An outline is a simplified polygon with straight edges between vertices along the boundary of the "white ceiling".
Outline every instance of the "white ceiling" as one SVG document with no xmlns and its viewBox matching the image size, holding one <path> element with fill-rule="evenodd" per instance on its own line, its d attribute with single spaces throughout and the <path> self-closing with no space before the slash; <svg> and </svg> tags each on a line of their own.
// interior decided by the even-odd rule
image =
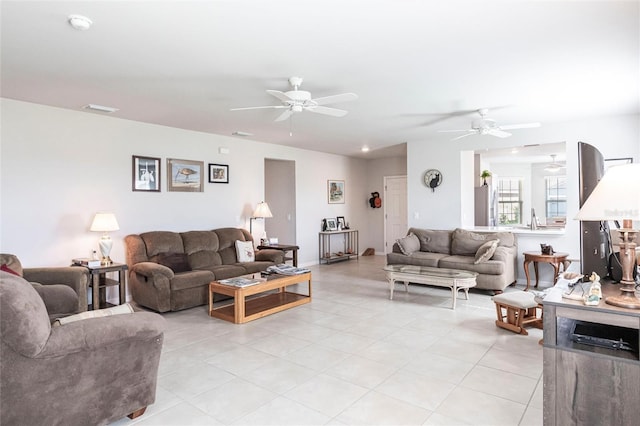
<svg viewBox="0 0 640 426">
<path fill-rule="evenodd" d="M 116 117 L 224 135 L 239 131 L 254 133 L 249 139 L 341 154 L 373 158 L 405 152 L 394 146 L 409 140 L 447 140 L 455 135 L 436 132 L 442 129 L 467 129 L 475 115 L 454 114 L 459 111 L 502 106 L 488 115 L 502 124 L 540 121 L 544 124 L 601 116 L 640 113 L 640 14 L 638 1 L 547 1 L 499 0 L 464 1 L 350 0 L 85 1 L 1 1 L 1 92 L 3 97 L 78 110 L 88 103 L 117 107 Z M 310 91 L 315 98 L 351 91 L 359 95 L 359 100 L 333 106 L 350 111 L 342 119 L 311 113 L 295 114 L 292 122 L 272 122 L 282 110 L 228 111 L 235 107 L 278 104 L 264 89 L 289 90 L 287 78 L 294 75 L 305 77 L 301 89 Z M 92 29 L 80 33 L 66 23 L 69 14 L 83 14 L 94 21 Z M 369 145 L 373 152 L 360 154 L 361 145 Z M 535 132 L 535 128 L 513 132 Z"/>
</svg>

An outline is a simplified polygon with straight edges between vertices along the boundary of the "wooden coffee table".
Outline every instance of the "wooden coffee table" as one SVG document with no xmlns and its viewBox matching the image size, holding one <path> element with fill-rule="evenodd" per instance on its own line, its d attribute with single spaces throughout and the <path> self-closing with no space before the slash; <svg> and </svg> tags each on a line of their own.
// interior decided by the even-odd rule
<svg viewBox="0 0 640 426">
<path fill-rule="evenodd" d="M 297 306 L 311 302 L 311 272 L 290 276 L 284 275 L 276 275 L 268 278 L 260 283 L 245 287 L 239 287 L 214 281 L 209 284 L 209 315 L 216 318 L 239 324 L 244 323 Z M 214 308 L 215 294 L 220 294 L 233 297 L 233 303 L 219 307 Z M 308 282 L 308 294 L 303 294 L 287 291 L 287 287 L 304 282 Z"/>
<path fill-rule="evenodd" d="M 457 294 L 459 290 L 463 290 L 467 301 L 469 297 L 468 292 L 469 288 L 476 286 L 476 278 L 478 274 L 474 272 L 451 269 L 410 265 L 395 265 L 391 264 L 384 267 L 387 279 L 389 281 L 390 299 L 393 299 L 394 286 L 396 281 L 404 282 L 405 290 L 408 293 L 408 283 L 411 282 L 444 287 L 448 287 L 452 293 L 452 304 L 451 309 L 456 309 Z"/>
</svg>

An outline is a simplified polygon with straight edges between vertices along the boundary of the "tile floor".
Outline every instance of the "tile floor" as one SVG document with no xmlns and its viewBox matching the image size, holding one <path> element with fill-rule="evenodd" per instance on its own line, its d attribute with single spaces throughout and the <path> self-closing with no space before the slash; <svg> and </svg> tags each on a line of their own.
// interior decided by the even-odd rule
<svg viewBox="0 0 640 426">
<path fill-rule="evenodd" d="M 344 262 L 312 267 L 313 302 L 241 326 L 208 317 L 205 306 L 164 315 L 168 324 L 160 366 L 156 401 L 143 416 L 135 420 L 121 419 L 112 425 L 417 425 L 542 425 L 542 347 L 537 344 L 543 331 L 531 328 L 529 336 L 521 336 L 495 327 L 495 307 L 487 293 L 472 290 L 469 301 L 459 299 L 456 311 L 450 309 L 450 292 L 445 289 L 412 285 L 407 295 L 399 284 L 391 302 L 382 268 L 385 261 L 384 256 L 370 256 Z"/>
</svg>

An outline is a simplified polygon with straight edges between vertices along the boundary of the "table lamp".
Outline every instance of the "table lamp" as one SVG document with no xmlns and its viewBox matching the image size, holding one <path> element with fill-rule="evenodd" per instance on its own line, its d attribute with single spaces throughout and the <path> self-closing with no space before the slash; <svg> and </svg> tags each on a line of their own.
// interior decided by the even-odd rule
<svg viewBox="0 0 640 426">
<path fill-rule="evenodd" d="M 602 221 L 623 220 L 623 227 L 619 230 L 621 241 L 619 245 L 622 273 L 620 295 L 607 297 L 604 302 L 615 306 L 634 309 L 640 309 L 640 300 L 635 295 L 635 282 L 633 278 L 633 270 L 636 266 L 636 238 L 638 231 L 633 229 L 633 220 L 640 220 L 640 164 L 628 164 L 609 168 L 581 208 L 575 218 L 582 221 Z"/>
<path fill-rule="evenodd" d="M 259 218 L 269 218 L 273 217 L 268 205 L 265 201 L 259 202 L 253 214 L 253 215 L 250 219 L 250 233 L 252 233 L 252 221 Z"/>
<path fill-rule="evenodd" d="M 104 232 L 99 242 L 100 253 L 102 254 L 101 265 L 109 265 L 113 262 L 109 257 L 113 242 L 107 232 L 119 230 L 119 226 L 115 216 L 113 213 L 96 213 L 89 231 Z"/>
</svg>

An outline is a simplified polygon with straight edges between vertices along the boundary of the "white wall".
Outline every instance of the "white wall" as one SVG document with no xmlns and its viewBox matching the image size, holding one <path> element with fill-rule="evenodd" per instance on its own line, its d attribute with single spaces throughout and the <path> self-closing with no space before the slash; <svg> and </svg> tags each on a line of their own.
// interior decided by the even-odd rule
<svg viewBox="0 0 640 426">
<path fill-rule="evenodd" d="M 519 252 L 539 249 L 539 242 L 550 242 L 557 251 L 569 252 L 572 258 L 578 258 L 580 251 L 579 222 L 572 220 L 578 210 L 578 195 L 577 142 L 582 141 L 596 146 L 606 158 L 632 157 L 634 162 L 640 162 L 640 115 L 628 115 L 554 124 L 543 124 L 542 128 L 515 130 L 512 138 L 503 139 L 487 136 L 472 136 L 459 141 L 449 141 L 446 135 L 434 133 L 431 139 L 420 141 L 410 141 L 407 145 L 408 205 L 408 226 L 436 229 L 451 229 L 467 223 L 469 217 L 473 218 L 472 203 L 464 203 L 460 194 L 463 180 L 468 175 L 462 167 L 473 167 L 473 158 L 461 156 L 461 151 L 472 151 L 481 149 L 500 148 L 529 144 L 545 144 L 565 141 L 567 145 L 567 177 L 568 181 L 567 224 L 565 235 L 558 237 L 527 237 L 519 239 Z M 429 168 L 439 169 L 443 174 L 443 184 L 433 192 L 422 183 L 422 174 Z M 525 277 L 521 269 L 519 277 Z M 517 262 L 522 265 L 522 258 Z"/>
<path fill-rule="evenodd" d="M 384 208 L 370 208 L 369 201 L 372 192 L 378 192 L 382 198 L 384 191 L 384 176 L 401 176 L 406 175 L 406 157 L 393 157 L 388 158 L 370 160 L 368 164 L 365 192 L 362 197 L 358 202 L 365 206 L 366 210 L 366 227 L 362 227 L 359 231 L 361 252 L 368 248 L 374 248 L 377 254 L 384 254 Z M 386 202 L 383 198 L 382 203 Z"/>
<path fill-rule="evenodd" d="M 318 233 L 322 217 L 346 216 L 354 228 L 368 226 L 368 211 L 363 200 L 371 188 L 367 181 L 367 161 L 341 156 L 131 121 L 80 111 L 74 111 L 6 99 L 1 99 L 0 198 L 0 251 L 17 254 L 25 266 L 66 266 L 72 257 L 87 256 L 97 247 L 98 235 L 87 230 L 96 211 L 115 212 L 121 229 L 111 234 L 115 242 L 111 257 L 116 261 L 124 261 L 123 237 L 128 234 L 156 230 L 179 231 L 225 227 L 249 227 L 248 220 L 256 204 L 264 198 L 264 158 L 292 160 L 296 163 L 297 243 L 300 247 L 299 258 L 301 265 L 317 262 Z M 209 184 L 205 175 L 204 193 L 167 192 L 166 158 L 204 161 L 206 169 L 208 163 L 228 164 L 230 168 L 230 184 Z M 132 192 L 132 155 L 162 157 L 162 193 Z M 346 204 L 328 204 L 326 192 L 327 179 L 340 179 L 346 182 Z M 261 222 L 257 220 L 254 235 L 262 235 Z M 229 147 L 229 155 L 218 154 L 218 147 Z M 382 233 L 382 227 L 372 231 Z M 363 232 L 364 243 L 369 244 Z"/>
</svg>

